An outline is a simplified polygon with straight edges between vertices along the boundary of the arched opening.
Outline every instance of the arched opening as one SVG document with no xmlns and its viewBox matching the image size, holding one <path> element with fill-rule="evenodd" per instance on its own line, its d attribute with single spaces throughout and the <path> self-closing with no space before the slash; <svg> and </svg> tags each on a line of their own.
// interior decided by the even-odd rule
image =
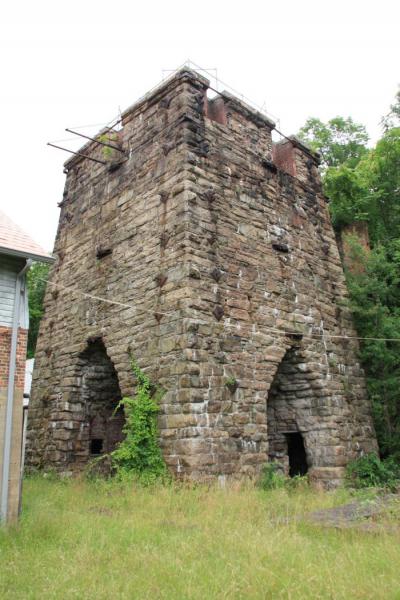
<svg viewBox="0 0 400 600">
<path fill-rule="evenodd" d="M 84 433 L 82 440 L 83 445 L 82 449 L 88 458 L 98 456 L 113 451 L 123 438 L 123 428 L 125 421 L 123 408 L 117 408 L 121 395 L 117 374 L 113 364 L 107 354 L 104 344 L 100 338 L 89 342 L 87 348 L 80 356 L 81 366 L 81 399 L 85 416 Z"/>
<path fill-rule="evenodd" d="M 302 363 L 299 348 L 290 348 L 286 353 L 277 370 L 267 398 L 267 417 L 269 452 L 269 460 L 280 463 L 285 474 L 290 476 L 305 475 L 311 465 L 310 452 L 307 451 L 307 438 L 312 392 L 307 374 Z"/>
</svg>

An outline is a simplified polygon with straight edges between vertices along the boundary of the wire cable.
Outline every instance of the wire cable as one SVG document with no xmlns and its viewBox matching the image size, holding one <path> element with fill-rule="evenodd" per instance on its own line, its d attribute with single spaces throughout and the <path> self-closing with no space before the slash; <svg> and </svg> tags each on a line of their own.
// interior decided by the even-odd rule
<svg viewBox="0 0 400 600">
<path fill-rule="evenodd" d="M 400 338 L 384 338 L 372 337 L 350 336 L 334 335 L 326 332 L 320 333 L 304 333 L 298 330 L 289 331 L 291 330 L 283 331 L 275 328 L 262 326 L 263 331 L 269 331 L 276 334 L 284 336 L 293 336 L 312 339 L 316 338 L 325 339 L 340 339 L 347 340 L 370 341 L 400 342 Z M 87 298 L 113 305 L 115 305 L 131 309 L 138 311 L 138 307 L 133 305 L 91 294 L 86 293 L 79 289 L 53 282 L 42 278 L 37 278 L 41 281 Z M 176 313 L 177 309 L 167 312 L 161 312 L 154 308 L 153 310 L 143 309 L 142 312 L 147 312 L 164 316 L 168 316 Z M 237 324 L 224 322 L 223 325 L 225 326 L 237 328 Z"/>
<path fill-rule="evenodd" d="M 95 295 L 90 294 L 76 288 L 69 286 L 65 286 L 61 284 L 50 281 L 42 278 L 37 278 L 41 281 L 60 288 L 70 292 L 75 293 L 87 298 L 106 303 L 108 304 L 120 306 L 124 308 L 135 309 L 133 310 L 139 311 L 138 307 L 130 304 L 108 299 Z M 176 311 L 165 312 L 161 312 L 157 310 L 157 306 L 152 310 L 143 308 L 141 312 L 147 312 L 164 316 L 167 316 L 176 312 Z"/>
</svg>

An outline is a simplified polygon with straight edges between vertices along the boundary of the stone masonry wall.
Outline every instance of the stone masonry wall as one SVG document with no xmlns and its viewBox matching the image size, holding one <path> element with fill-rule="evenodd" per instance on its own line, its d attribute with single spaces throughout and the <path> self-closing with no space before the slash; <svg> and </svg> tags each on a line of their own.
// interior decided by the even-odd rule
<svg viewBox="0 0 400 600">
<path fill-rule="evenodd" d="M 294 372 L 303 373 L 301 380 L 294 377 L 291 392 L 297 429 L 304 435 L 309 471 L 316 479 L 332 483 L 340 481 L 345 463 L 361 452 L 377 449 L 363 375 L 356 357 L 358 349 L 349 311 L 345 306 L 346 291 L 342 268 L 319 178 L 315 157 L 294 139 L 285 142 L 286 148 L 272 146 L 272 122 L 226 92 L 213 100 L 207 99 L 207 80 L 185 69 L 123 114 L 123 128 L 112 136 L 126 152 L 124 163 L 117 167 L 118 152 L 107 158 L 109 165 L 101 165 L 79 158 L 70 159 L 55 249 L 57 259 L 47 291 L 37 351 L 30 415 L 29 463 L 69 472 L 79 471 L 88 459 L 77 452 L 86 409 L 81 393 L 80 360 L 91 340 L 101 339 L 117 374 L 122 395 L 134 393 L 129 354 L 165 389 L 159 422 L 161 443 L 167 464 L 176 475 L 196 477 L 256 474 L 268 459 L 267 397 L 281 361 L 292 347 L 297 357 Z M 91 143 L 82 152 L 104 160 L 102 148 Z M 121 303 L 111 304 L 83 296 L 73 289 Z"/>
</svg>

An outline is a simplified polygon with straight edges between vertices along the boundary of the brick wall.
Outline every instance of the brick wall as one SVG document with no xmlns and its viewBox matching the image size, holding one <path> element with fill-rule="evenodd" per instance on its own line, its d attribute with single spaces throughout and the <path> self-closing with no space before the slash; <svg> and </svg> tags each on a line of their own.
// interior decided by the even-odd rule
<svg viewBox="0 0 400 600">
<path fill-rule="evenodd" d="M 13 412 L 11 442 L 10 469 L 9 474 L 9 488 L 7 522 L 11 523 L 17 521 L 20 503 L 20 478 L 23 412 L 23 394 L 25 374 L 25 366 L 27 342 L 27 330 L 19 328 L 18 336 L 15 381 L 13 399 Z M 0 327 L 0 489 L 3 470 L 3 455 L 7 398 L 11 337 L 11 328 Z"/>
<path fill-rule="evenodd" d="M 0 326 L 0 388 L 7 388 L 8 384 L 8 379 L 11 339 L 11 328 L 3 327 Z M 28 331 L 24 329 L 19 328 L 18 335 L 16 368 L 15 387 L 24 389 L 26 352 Z"/>
</svg>

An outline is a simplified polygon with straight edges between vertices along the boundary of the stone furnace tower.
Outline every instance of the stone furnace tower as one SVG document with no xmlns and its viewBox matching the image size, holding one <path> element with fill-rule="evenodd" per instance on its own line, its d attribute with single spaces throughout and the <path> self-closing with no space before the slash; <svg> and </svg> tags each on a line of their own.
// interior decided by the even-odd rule
<svg viewBox="0 0 400 600">
<path fill-rule="evenodd" d="M 317 168 L 317 158 L 294 137 L 274 145 L 270 136 L 275 123 L 226 91 L 210 100 L 207 94 L 209 81 L 185 67 L 123 113 L 118 129 L 103 131 L 98 139 L 115 147 L 89 142 L 65 166 L 67 177 L 54 253 L 57 259 L 50 276 L 38 344 L 29 422 L 29 463 L 68 472 L 81 471 L 91 456 L 112 450 L 122 437 L 123 411 L 113 415 L 118 399 L 135 391 L 129 355 L 164 389 L 159 420 L 160 441 L 167 464 L 173 473 L 193 477 L 256 474 L 268 460 L 279 461 L 288 474 L 309 472 L 316 480 L 333 485 L 340 480 L 347 462 L 361 453 L 377 449 L 363 375 L 357 359 L 358 347 L 346 300 L 345 280 Z"/>
</svg>

